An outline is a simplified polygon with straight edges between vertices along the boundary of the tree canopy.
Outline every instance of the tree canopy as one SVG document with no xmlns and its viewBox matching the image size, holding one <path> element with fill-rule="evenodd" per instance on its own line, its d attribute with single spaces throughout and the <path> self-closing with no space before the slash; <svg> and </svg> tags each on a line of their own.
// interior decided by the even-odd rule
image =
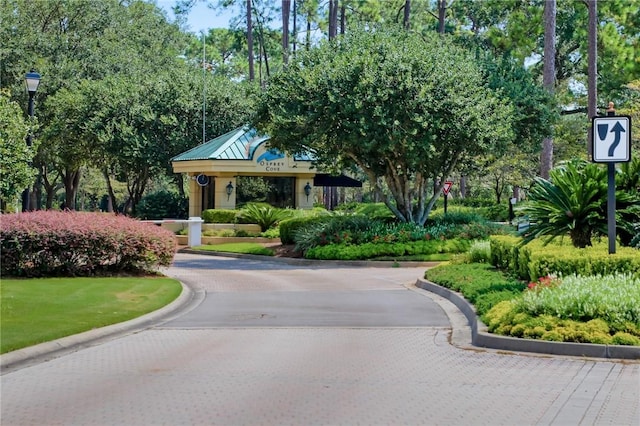
<svg viewBox="0 0 640 426">
<path fill-rule="evenodd" d="M 498 151 L 514 138 L 511 128 L 513 110 L 508 99 L 502 99 L 488 87 L 472 56 L 445 37 L 436 35 L 424 37 L 395 27 L 355 30 L 302 54 L 283 71 L 271 79 L 263 97 L 255 123 L 258 129 L 270 135 L 272 146 L 294 153 L 312 151 L 319 167 L 330 169 L 356 165 L 365 172 L 377 191 L 400 220 L 424 224 L 446 178 L 464 155 L 476 155 L 490 149 Z M 435 195 L 428 190 L 429 179 L 441 180 Z M 391 194 L 384 193 L 385 184 Z"/>
<path fill-rule="evenodd" d="M 25 139 L 30 129 L 30 125 L 25 119 L 19 106 L 15 103 L 10 101 L 6 92 L 0 90 L 0 199 L 11 202 L 16 200 L 19 194 L 30 185 L 35 174 L 30 165 L 34 155 L 34 146 L 27 146 Z"/>
</svg>

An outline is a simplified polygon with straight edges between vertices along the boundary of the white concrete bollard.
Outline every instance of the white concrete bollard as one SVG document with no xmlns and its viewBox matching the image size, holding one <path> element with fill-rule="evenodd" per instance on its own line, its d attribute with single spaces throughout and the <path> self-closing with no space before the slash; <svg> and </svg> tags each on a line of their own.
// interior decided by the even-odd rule
<svg viewBox="0 0 640 426">
<path fill-rule="evenodd" d="M 189 217 L 188 224 L 188 246 L 191 247 L 202 245 L 201 240 L 202 224 L 205 221 L 200 217 Z"/>
</svg>

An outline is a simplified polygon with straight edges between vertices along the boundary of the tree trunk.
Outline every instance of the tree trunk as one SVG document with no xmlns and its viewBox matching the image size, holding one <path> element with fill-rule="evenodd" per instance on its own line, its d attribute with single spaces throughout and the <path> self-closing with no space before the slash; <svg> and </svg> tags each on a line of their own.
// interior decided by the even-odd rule
<svg viewBox="0 0 640 426">
<path fill-rule="evenodd" d="M 545 25 L 544 48 L 543 81 L 544 88 L 550 93 L 554 93 L 555 89 L 555 83 L 556 35 L 556 0 L 547 0 L 544 4 L 544 21 Z M 547 136 L 542 143 L 542 148 L 540 165 L 540 176 L 545 179 L 549 179 L 549 174 L 553 164 L 553 139 Z"/>
<path fill-rule="evenodd" d="M 266 48 L 266 44 L 264 36 L 264 27 L 263 23 L 256 19 L 256 23 L 258 24 L 258 32 L 259 46 L 259 50 L 264 58 L 265 70 L 265 74 L 267 78 L 270 76 L 270 72 L 268 60 L 268 54 Z M 263 79 L 261 74 L 260 82 L 263 87 L 265 82 Z"/>
<path fill-rule="evenodd" d="M 297 45 L 297 0 L 293 0 L 293 29 L 292 34 L 293 32 L 292 43 L 292 52 L 294 56 L 295 56 Z"/>
<path fill-rule="evenodd" d="M 113 212 L 116 210 L 113 206 L 117 206 L 117 202 L 116 198 L 107 168 L 105 167 L 102 171 L 104 176 L 107 187 L 109 197 L 108 198 L 109 201 L 107 207 L 107 212 Z"/>
<path fill-rule="evenodd" d="M 43 183 L 42 170 L 39 170 L 35 185 L 34 186 L 34 196 L 35 200 L 33 200 L 34 204 L 29 204 L 35 207 L 36 210 L 42 210 L 42 195 Z"/>
<path fill-rule="evenodd" d="M 460 194 L 461 198 L 466 198 L 467 194 L 467 176 L 463 175 L 462 175 L 460 179 Z"/>
<path fill-rule="evenodd" d="M 252 81 L 255 79 L 254 61 L 253 48 L 253 40 L 252 17 L 252 0 L 246 0 L 246 8 L 247 16 L 246 14 L 247 26 L 247 40 L 248 50 L 249 72 L 249 80 Z"/>
<path fill-rule="evenodd" d="M 63 181 L 65 189 L 65 203 L 64 208 L 70 210 L 76 210 L 76 204 L 75 202 L 80 180 L 81 174 L 81 170 L 69 170 L 68 168 L 63 176 Z"/>
<path fill-rule="evenodd" d="M 51 210 L 53 206 L 53 200 L 57 185 L 55 183 L 51 183 L 49 180 L 47 168 L 45 165 L 41 170 L 42 172 L 42 182 L 45 189 L 46 194 L 46 198 L 45 205 L 46 210 Z"/>
<path fill-rule="evenodd" d="M 307 15 L 306 37 L 305 48 L 308 52 L 310 50 L 311 44 L 311 20 L 310 15 Z"/>
<path fill-rule="evenodd" d="M 587 0 L 588 16 L 588 82 L 587 86 L 588 94 L 588 116 L 589 120 L 597 116 L 597 31 L 598 27 L 597 18 L 597 0 Z M 593 155 L 592 148 L 592 131 L 591 126 L 588 126 L 587 149 L 589 157 Z"/>
<path fill-rule="evenodd" d="M 328 37 L 330 41 L 335 38 L 337 34 L 337 27 L 338 5 L 338 0 L 329 0 L 329 14 Z"/>
<path fill-rule="evenodd" d="M 403 24 L 405 29 L 408 30 L 410 29 L 410 14 L 411 2 L 410 0 L 406 0 L 405 2 L 404 11 L 404 17 Z"/>
<path fill-rule="evenodd" d="M 344 4 L 343 4 L 340 9 L 340 34 L 342 35 L 345 33 L 346 29 L 346 8 Z"/>
<path fill-rule="evenodd" d="M 444 34 L 445 30 L 445 26 L 446 10 L 447 7 L 446 0 L 438 0 L 438 33 L 440 34 Z"/>
<path fill-rule="evenodd" d="M 288 64 L 289 54 L 289 27 L 291 0 L 282 0 L 282 21 L 283 25 L 282 34 L 283 60 L 284 65 Z"/>
</svg>

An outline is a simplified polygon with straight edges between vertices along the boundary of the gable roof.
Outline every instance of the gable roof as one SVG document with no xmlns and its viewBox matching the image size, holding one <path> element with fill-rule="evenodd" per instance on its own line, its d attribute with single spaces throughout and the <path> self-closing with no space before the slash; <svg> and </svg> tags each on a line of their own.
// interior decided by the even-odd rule
<svg viewBox="0 0 640 426">
<path fill-rule="evenodd" d="M 253 152 L 258 145 L 268 140 L 268 136 L 260 136 L 255 129 L 245 127 L 241 127 L 213 139 L 203 144 L 193 148 L 172 158 L 171 161 L 212 160 L 237 160 L 250 159 Z M 251 146 L 254 149 L 250 150 Z"/>
<path fill-rule="evenodd" d="M 256 129 L 245 126 L 231 131 L 193 148 L 172 158 L 172 162 L 199 160 L 252 160 L 257 147 L 268 140 L 269 136 L 258 134 Z M 306 154 L 304 155 L 297 155 L 293 158 L 298 161 L 312 161 L 311 155 Z"/>
</svg>

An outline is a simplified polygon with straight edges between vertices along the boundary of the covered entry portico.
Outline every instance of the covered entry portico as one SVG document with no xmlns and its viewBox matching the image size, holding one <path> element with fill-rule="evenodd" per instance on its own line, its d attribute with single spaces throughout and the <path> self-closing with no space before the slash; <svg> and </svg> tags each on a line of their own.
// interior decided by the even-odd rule
<svg viewBox="0 0 640 426">
<path fill-rule="evenodd" d="M 254 176 L 278 178 L 283 185 L 291 190 L 295 208 L 304 209 L 312 209 L 314 200 L 312 193 L 316 171 L 312 165 L 312 160 L 308 155 L 298 156 L 291 156 L 267 147 L 268 136 L 259 135 L 255 129 L 244 127 L 227 133 L 181 154 L 171 159 L 173 170 L 177 173 L 187 173 L 189 180 L 189 217 L 200 216 L 204 209 L 236 209 L 237 176 Z"/>
</svg>

